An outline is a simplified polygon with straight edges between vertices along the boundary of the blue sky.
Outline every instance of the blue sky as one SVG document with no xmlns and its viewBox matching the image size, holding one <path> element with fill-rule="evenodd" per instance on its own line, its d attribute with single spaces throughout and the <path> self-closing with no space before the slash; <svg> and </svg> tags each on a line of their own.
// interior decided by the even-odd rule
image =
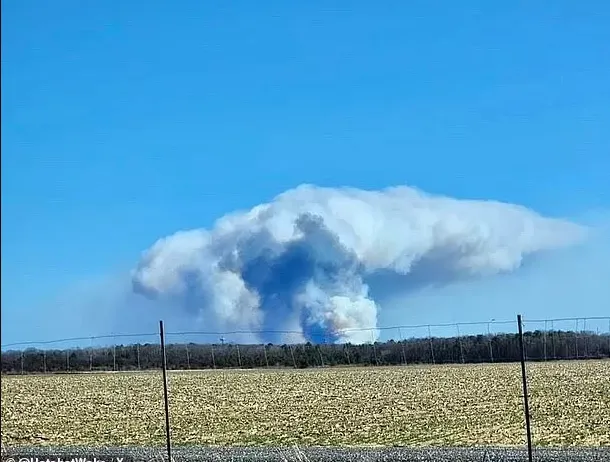
<svg viewBox="0 0 610 462">
<path fill-rule="evenodd" d="M 96 278 L 130 268 L 152 241 L 178 230 L 206 226 L 227 212 L 255 205 L 301 183 L 369 188 L 406 184 L 455 197 L 490 199 L 519 203 L 549 215 L 577 217 L 610 207 L 610 4 L 601 1 L 537 3 L 525 2 L 360 2 L 236 2 L 221 7 L 204 2 L 42 2 L 10 0 L 2 3 L 2 329 L 4 340 L 30 340 L 31 334 L 14 331 L 22 321 L 51 329 L 54 314 L 44 302 Z"/>
</svg>

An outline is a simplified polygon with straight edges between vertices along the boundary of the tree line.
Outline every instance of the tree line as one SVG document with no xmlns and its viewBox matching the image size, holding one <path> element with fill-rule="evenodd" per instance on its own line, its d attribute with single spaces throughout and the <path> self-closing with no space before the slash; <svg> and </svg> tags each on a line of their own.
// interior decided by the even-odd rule
<svg viewBox="0 0 610 462">
<path fill-rule="evenodd" d="M 166 345 L 166 356 L 169 369 L 253 368 L 270 367 L 301 368 L 335 366 L 383 366 L 407 364 L 426 364 L 512 362 L 521 360 L 518 334 L 494 334 L 439 338 L 415 338 L 399 341 L 392 340 L 365 344 L 314 344 L 310 343 L 295 345 L 209 344 L 187 343 Z M 35 348 L 2 352 L 1 358 L 2 374 L 145 370 L 162 368 L 162 356 L 159 344 L 140 343 L 105 347 L 41 350 Z M 610 358 L 610 334 L 601 334 L 590 332 L 556 331 L 536 331 L 524 333 L 527 360 L 558 360 L 596 358 Z"/>
</svg>

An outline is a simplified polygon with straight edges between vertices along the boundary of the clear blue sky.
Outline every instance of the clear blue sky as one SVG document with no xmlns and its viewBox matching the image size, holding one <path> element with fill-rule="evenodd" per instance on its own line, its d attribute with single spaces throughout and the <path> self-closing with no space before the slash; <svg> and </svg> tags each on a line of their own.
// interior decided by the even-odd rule
<svg viewBox="0 0 610 462">
<path fill-rule="evenodd" d="M 80 282 L 129 267 L 155 239 L 181 229 L 209 226 L 215 218 L 239 208 L 250 207 L 301 183 L 378 188 L 402 183 L 457 197 L 495 199 L 519 203 L 551 215 L 571 216 L 610 207 L 610 3 L 605 1 L 509 2 L 470 1 L 458 2 L 231 2 L 106 2 L 9 0 L 2 4 L 2 321 L 12 325 L 23 319 L 45 319 L 50 316 L 33 307 Z"/>
</svg>

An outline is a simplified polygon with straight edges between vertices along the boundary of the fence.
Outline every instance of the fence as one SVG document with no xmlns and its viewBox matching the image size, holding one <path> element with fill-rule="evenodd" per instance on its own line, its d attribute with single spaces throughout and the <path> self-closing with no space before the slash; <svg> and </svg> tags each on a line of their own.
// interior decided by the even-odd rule
<svg viewBox="0 0 610 462">
<path fill-rule="evenodd" d="M 334 339 L 321 337 L 321 343 L 303 342 L 303 333 L 290 331 L 170 332 L 165 333 L 168 369 L 201 369 L 285 367 L 302 368 L 344 365 L 382 366 L 421 363 L 437 364 L 458 363 L 513 362 L 520 360 L 516 321 L 489 321 L 483 322 L 453 323 L 384 327 L 365 329 L 346 329 L 339 333 L 344 338 L 357 337 L 362 343 L 332 343 Z M 22 342 L 2 345 L 2 373 L 29 373 L 142 370 L 162 368 L 158 332 L 136 334 L 119 334 L 63 339 L 41 342 Z M 524 319 L 523 324 L 527 360 L 539 361 L 598 358 L 610 357 L 610 317 L 590 317 L 536 320 Z M 267 336 L 279 337 L 283 343 L 251 343 Z"/>
<path fill-rule="evenodd" d="M 335 445 L 374 444 L 401 445 L 521 445 L 525 436 L 521 369 L 515 365 L 523 355 L 530 364 L 527 369 L 530 385 L 533 442 L 537 445 L 610 445 L 609 436 L 601 429 L 610 415 L 610 361 L 580 361 L 567 368 L 562 360 L 610 358 L 610 317 L 555 319 L 524 319 L 522 338 L 515 320 L 385 327 L 345 330 L 314 342 L 305 342 L 301 332 L 165 332 L 165 356 L 169 377 L 169 397 L 173 439 L 180 444 L 263 444 Z M 161 370 L 163 363 L 158 331 L 2 345 L 2 373 L 13 374 L 82 372 L 81 383 L 93 383 L 86 377 L 104 377 L 86 372 Z M 125 374 L 123 379 L 95 379 L 98 387 L 102 380 L 114 380 L 107 391 L 78 388 L 65 381 L 53 392 L 70 390 L 72 401 L 81 393 L 106 409 L 111 401 L 108 420 L 136 412 L 116 397 L 118 384 L 124 397 L 146 408 L 150 418 L 139 433 L 131 430 L 110 430 L 112 423 L 97 422 L 108 429 L 102 439 L 104 444 L 141 444 L 144 440 L 161 445 L 164 434 L 161 397 L 153 391 L 156 374 Z M 3 400 L 3 438 L 16 443 L 15 433 L 32 433 L 32 426 L 25 428 L 13 418 L 21 412 L 42 412 L 40 407 L 24 409 L 23 395 L 14 404 Z M 43 431 L 57 437 L 57 442 L 79 444 L 68 431 L 44 427 L 45 418 L 37 419 Z M 12 381 L 3 381 L 3 395 L 19 392 L 10 388 Z M 68 413 L 70 398 L 62 407 L 56 414 Z M 196 371 L 216 369 L 218 374 L 207 375 Z M 154 411 L 147 406 L 158 400 L 160 406 Z M 23 377 L 20 386 L 27 388 L 30 379 Z M 93 439 L 85 443 L 100 443 L 99 434 Z M 251 369 L 250 374 L 229 369 Z M 261 343 L 271 337 L 279 343 Z M 318 370 L 319 374 L 306 374 L 308 369 Z M 164 387 L 159 373 L 158 391 Z M 29 442 L 36 445 L 37 439 L 29 435 Z M 447 368 L 448 363 L 466 366 Z M 290 369 L 306 369 L 294 374 Z M 195 435 L 189 428 L 201 429 Z M 378 368 L 375 366 L 411 366 Z"/>
</svg>

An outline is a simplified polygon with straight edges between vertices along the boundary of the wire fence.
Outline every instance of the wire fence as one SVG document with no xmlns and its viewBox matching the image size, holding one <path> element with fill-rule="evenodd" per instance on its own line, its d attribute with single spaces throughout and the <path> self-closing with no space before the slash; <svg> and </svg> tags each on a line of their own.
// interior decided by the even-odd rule
<svg viewBox="0 0 610 462">
<path fill-rule="evenodd" d="M 353 445 L 364 444 L 409 445 L 520 445 L 524 440 L 523 395 L 519 361 L 524 354 L 530 386 L 532 431 L 535 445 L 610 445 L 610 436 L 602 429 L 610 426 L 610 318 L 600 317 L 523 320 L 523 351 L 516 321 L 490 321 L 396 326 L 345 330 L 307 342 L 300 331 L 165 332 L 165 356 L 169 377 L 169 398 L 173 439 L 180 444 L 224 445 L 245 444 Z M 143 374 L 119 374 L 112 384 L 95 378 L 96 386 L 109 388 L 94 391 L 63 380 L 51 393 L 68 393 L 69 397 L 51 398 L 62 406 L 57 415 L 70 414 L 70 402 L 102 407 L 110 413 L 106 420 L 97 419 L 98 425 L 107 429 L 96 436 L 98 444 L 139 444 L 143 437 L 158 445 L 164 441 L 162 406 L 149 405 L 162 398 L 151 389 L 163 389 L 159 371 L 164 365 L 159 332 L 150 332 L 15 343 L 2 345 L 2 373 L 23 377 L 18 389 L 3 385 L 3 440 L 15 441 L 16 436 L 36 445 L 36 433 L 42 433 L 52 440 L 77 444 L 83 429 L 70 433 L 70 425 L 79 426 L 72 418 L 64 420 L 67 429 L 45 427 L 44 410 L 31 403 L 28 409 L 23 390 L 29 386 L 27 375 L 81 373 L 78 377 L 96 377 L 95 372 L 139 372 Z M 148 426 L 135 433 L 115 429 L 111 420 L 143 414 L 132 406 L 148 408 Z M 27 411 L 37 424 L 23 429 L 13 417 Z M 217 369 L 218 373 L 207 374 L 196 371 Z M 570 362 L 574 366 L 563 367 L 567 360 L 592 360 Z M 8 397 L 11 393 L 17 396 L 13 404 Z M 261 341 L 272 338 L 279 341 L 271 343 Z M 321 374 L 306 374 L 313 369 Z"/>
<path fill-rule="evenodd" d="M 448 323 L 352 329 L 346 329 L 327 336 L 317 335 L 318 342 L 305 341 L 301 331 L 236 331 L 214 332 L 204 331 L 166 332 L 168 369 L 266 368 L 275 367 L 303 368 L 345 365 L 381 366 L 385 365 L 512 362 L 519 360 L 516 322 L 491 320 L 483 322 Z M 144 370 L 162 368 L 158 332 L 118 334 L 2 344 L 2 373 L 29 373 Z M 581 359 L 610 357 L 610 317 L 552 319 L 523 319 L 527 359 L 533 361 Z M 279 338 L 282 343 L 262 343 L 264 338 Z"/>
</svg>

